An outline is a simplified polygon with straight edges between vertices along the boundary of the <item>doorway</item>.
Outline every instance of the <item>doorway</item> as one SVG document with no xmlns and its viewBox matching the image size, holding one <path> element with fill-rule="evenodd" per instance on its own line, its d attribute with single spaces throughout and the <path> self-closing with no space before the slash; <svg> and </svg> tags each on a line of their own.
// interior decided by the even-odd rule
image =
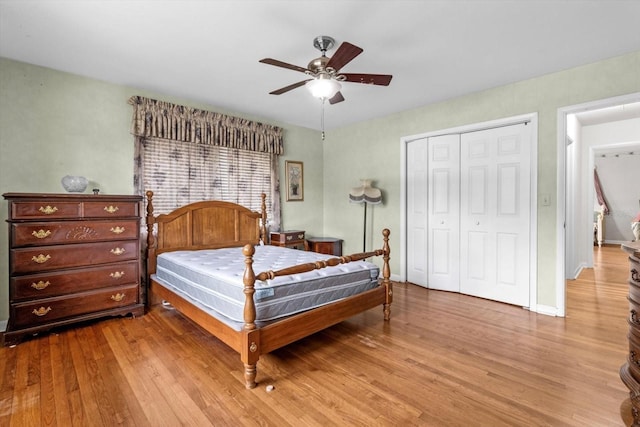
<svg viewBox="0 0 640 427">
<path fill-rule="evenodd" d="M 556 296 L 557 316 L 566 316 L 566 278 L 576 277 L 584 267 L 593 266 L 593 183 L 594 150 L 603 147 L 584 149 L 576 148 L 574 139 L 579 136 L 579 132 L 572 131 L 576 126 L 580 129 L 581 123 L 576 123 L 583 115 L 585 123 L 604 123 L 640 117 L 640 93 L 633 94 L 565 107 L 558 110 L 558 140 L 557 201 L 557 235 Z M 616 145 L 617 141 L 612 141 L 610 145 Z M 631 106 L 626 110 L 621 106 Z"/>
</svg>

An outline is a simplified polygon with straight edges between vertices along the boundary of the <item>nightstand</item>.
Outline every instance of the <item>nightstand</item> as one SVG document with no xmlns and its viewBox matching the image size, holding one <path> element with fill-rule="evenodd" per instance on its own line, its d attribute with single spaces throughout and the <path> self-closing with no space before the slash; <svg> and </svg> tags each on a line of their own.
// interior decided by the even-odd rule
<svg viewBox="0 0 640 427">
<path fill-rule="evenodd" d="M 302 250 L 305 250 L 305 231 L 301 230 L 287 230 L 289 231 L 271 232 L 270 235 L 270 245 L 285 247 Z"/>
<path fill-rule="evenodd" d="M 309 246 L 309 250 L 315 252 L 329 255 L 340 256 L 342 255 L 342 239 L 333 238 L 331 237 L 311 237 L 306 239 Z"/>
</svg>

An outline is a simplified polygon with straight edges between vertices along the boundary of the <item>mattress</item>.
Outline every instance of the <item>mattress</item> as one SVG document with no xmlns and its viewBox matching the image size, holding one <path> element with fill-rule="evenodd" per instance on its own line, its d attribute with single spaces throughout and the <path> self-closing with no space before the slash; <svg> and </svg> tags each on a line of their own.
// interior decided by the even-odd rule
<svg viewBox="0 0 640 427">
<path fill-rule="evenodd" d="M 186 297 L 199 306 L 206 309 L 236 328 L 244 322 L 243 312 L 245 299 L 243 277 L 245 266 L 242 248 L 225 248 L 212 250 L 163 252 L 157 259 L 157 273 L 152 277 L 160 284 Z M 375 264 L 365 261 L 356 261 L 300 274 L 277 277 L 272 280 L 260 281 L 256 279 L 254 298 L 256 309 L 256 323 L 261 324 L 324 305 L 375 288 L 378 284 L 379 269 Z M 310 263 L 331 258 L 333 256 L 275 246 L 256 246 L 253 267 L 255 274 L 265 271 L 281 269 L 305 263 Z"/>
</svg>

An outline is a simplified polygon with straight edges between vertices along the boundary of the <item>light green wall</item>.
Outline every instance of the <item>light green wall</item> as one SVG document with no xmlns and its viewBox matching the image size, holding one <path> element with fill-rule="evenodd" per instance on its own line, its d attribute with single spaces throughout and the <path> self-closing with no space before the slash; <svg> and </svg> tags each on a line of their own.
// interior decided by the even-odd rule
<svg viewBox="0 0 640 427">
<path fill-rule="evenodd" d="M 273 124 L 285 128 L 285 153 L 280 159 L 281 175 L 286 160 L 304 161 L 305 185 L 303 202 L 282 202 L 282 224 L 285 229 L 305 229 L 311 234 L 322 235 L 323 180 L 322 145 L 316 131 L 275 122 L 187 100 L 90 79 L 6 59 L 0 57 L 0 193 L 15 192 L 64 193 L 60 180 L 66 174 L 83 175 L 90 179 L 88 190 L 97 187 L 105 194 L 133 194 L 133 138 L 129 132 L 133 108 L 126 101 L 135 94 Z M 0 228 L 0 322 L 8 318 L 8 232 L 6 225 Z M 3 198 L 0 202 L 0 219 L 3 225 L 7 217 L 7 204 Z"/>
<path fill-rule="evenodd" d="M 559 108 L 591 101 L 613 97 L 640 91 L 640 51 L 608 60 L 468 95 L 329 132 L 325 143 L 324 158 L 325 170 L 324 181 L 325 201 L 324 220 L 326 233 L 345 239 L 345 251 L 349 253 L 361 250 L 362 242 L 362 206 L 348 204 L 346 196 L 350 188 L 356 186 L 361 178 L 371 178 L 383 190 L 384 206 L 373 206 L 373 229 L 375 233 L 374 247 L 380 247 L 379 230 L 386 227 L 391 230 L 392 272 L 399 273 L 399 256 L 401 212 L 400 200 L 401 178 L 400 139 L 403 137 L 534 112 L 538 112 L 538 194 L 549 194 L 552 198 L 552 206 L 538 207 L 538 304 L 555 307 L 556 224 L 557 116 Z M 425 82 L 424 87 L 415 89 L 428 91 L 430 86 L 438 82 Z"/>
<path fill-rule="evenodd" d="M 151 93 L 0 58 L 0 192 L 61 192 L 60 178 L 67 174 L 80 174 L 91 178 L 90 188 L 97 185 L 106 193 L 132 194 L 133 140 L 129 132 L 132 109 L 126 102 L 131 95 L 140 95 L 234 115 L 285 127 L 285 153 L 280 162 L 282 179 L 285 160 L 304 161 L 304 202 L 282 202 L 282 219 L 284 229 L 305 229 L 309 235 L 326 235 L 344 239 L 344 253 L 350 253 L 362 250 L 362 206 L 349 204 L 347 195 L 351 187 L 357 186 L 360 178 L 372 178 L 383 191 L 384 205 L 377 205 L 368 211 L 374 233 L 368 248 L 379 247 L 381 240 L 379 229 L 391 228 L 392 272 L 399 273 L 399 255 L 400 199 L 400 138 L 407 136 L 537 111 L 539 124 L 538 193 L 550 194 L 555 202 L 556 186 L 557 109 L 562 107 L 640 91 L 640 51 L 631 54 L 553 74 L 504 86 L 327 132 L 326 141 L 321 141 L 317 131 L 291 126 L 157 93 Z M 550 207 L 538 207 L 538 304 L 555 306 L 555 241 L 556 207 L 554 202 Z M 8 280 L 7 273 L 0 275 L 0 321 L 8 318 Z M 6 227 L 0 227 L 0 263 L 6 273 L 8 262 Z M 7 206 L 3 199 L 0 203 L 0 220 L 6 220 Z M 422 90 L 430 90 L 428 81 Z"/>
</svg>

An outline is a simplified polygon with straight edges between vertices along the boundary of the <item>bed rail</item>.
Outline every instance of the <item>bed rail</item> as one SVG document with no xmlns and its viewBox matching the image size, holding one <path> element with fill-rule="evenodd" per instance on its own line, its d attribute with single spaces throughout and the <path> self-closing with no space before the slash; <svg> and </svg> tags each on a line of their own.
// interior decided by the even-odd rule
<svg viewBox="0 0 640 427">
<path fill-rule="evenodd" d="M 361 260 L 377 256 L 383 256 L 382 279 L 380 285 L 385 287 L 386 300 L 383 306 L 384 319 L 389 321 L 390 315 L 390 305 L 392 301 L 392 291 L 390 279 L 390 272 L 389 261 L 390 257 L 389 238 L 390 232 L 387 228 L 382 231 L 383 237 L 383 248 L 369 252 L 358 253 L 345 256 L 331 258 L 313 263 L 309 263 L 301 264 L 276 271 L 270 270 L 256 274 L 253 269 L 253 256 L 255 253 L 255 247 L 249 243 L 243 247 L 243 254 L 245 257 L 245 270 L 243 279 L 245 299 L 244 314 L 244 329 L 250 331 L 256 328 L 255 322 L 256 314 L 255 303 L 253 297 L 255 290 L 255 280 L 270 280 L 277 277 L 308 272 L 332 266 Z"/>
</svg>

